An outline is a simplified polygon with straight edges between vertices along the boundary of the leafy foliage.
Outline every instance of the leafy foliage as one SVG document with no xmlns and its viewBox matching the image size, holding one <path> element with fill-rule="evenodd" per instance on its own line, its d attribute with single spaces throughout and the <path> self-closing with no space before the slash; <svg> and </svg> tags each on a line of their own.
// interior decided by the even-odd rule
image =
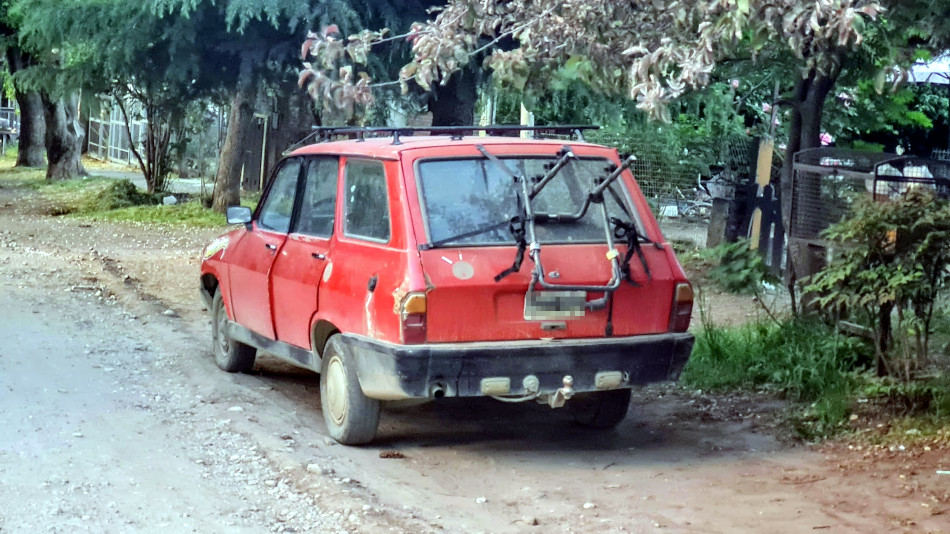
<svg viewBox="0 0 950 534">
<path fill-rule="evenodd" d="M 522 85 L 532 71 L 563 65 L 579 55 L 592 64 L 592 78 L 601 89 L 617 94 L 625 93 L 638 102 L 640 108 L 669 121 L 666 104 L 689 90 L 708 85 L 713 68 L 747 35 L 752 36 L 754 51 L 770 41 L 780 43 L 789 53 L 799 58 L 804 69 L 831 70 L 837 58 L 832 52 L 860 44 L 865 17 L 875 18 L 880 10 L 879 3 L 861 0 L 822 0 L 815 2 L 761 2 L 754 0 L 730 0 L 719 2 L 594 1 L 486 2 L 478 0 L 451 0 L 434 20 L 420 27 L 413 47 L 414 61 L 403 69 L 401 78 L 405 84 L 410 78 L 426 88 L 468 64 L 476 53 L 502 42 L 517 42 L 517 47 L 495 48 L 486 63 L 500 76 L 516 86 Z"/>
<path fill-rule="evenodd" d="M 770 281 L 774 279 L 759 252 L 750 249 L 747 239 L 732 243 L 724 243 L 712 249 L 708 249 L 702 252 L 703 255 L 714 260 L 715 264 L 709 273 L 710 278 L 723 289 L 732 293 L 747 294 L 756 293 L 764 281 Z"/>
<path fill-rule="evenodd" d="M 910 381 L 928 361 L 934 314 L 938 298 L 947 290 L 950 278 L 950 201 L 939 198 L 930 189 L 912 188 L 895 201 L 876 202 L 866 201 L 857 205 L 854 216 L 830 228 L 825 235 L 840 245 L 841 250 L 837 258 L 813 278 L 806 290 L 817 294 L 817 304 L 827 312 L 862 317 L 875 332 L 880 371 Z"/>
</svg>

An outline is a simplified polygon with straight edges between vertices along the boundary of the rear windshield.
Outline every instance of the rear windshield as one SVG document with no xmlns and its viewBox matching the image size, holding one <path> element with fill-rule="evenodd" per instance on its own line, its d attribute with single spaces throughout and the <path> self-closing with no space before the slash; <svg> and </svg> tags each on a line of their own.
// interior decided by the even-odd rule
<svg viewBox="0 0 950 534">
<path fill-rule="evenodd" d="M 463 237 L 457 237 L 509 221 L 519 213 L 520 184 L 491 161 L 485 158 L 428 160 L 417 165 L 428 226 L 430 242 L 442 245 L 484 245 L 514 243 L 514 238 L 507 224 L 502 224 L 494 229 Z M 595 179 L 606 177 L 615 164 L 604 158 L 574 160 L 564 167 L 530 203 L 535 214 L 576 213 L 582 208 Z M 606 242 L 603 217 L 600 204 L 591 204 L 584 217 L 574 222 L 537 222 L 536 227 L 537 238 L 541 243 Z M 609 217 L 615 217 L 627 223 L 635 223 L 642 234 L 642 229 L 632 211 L 624 188 L 617 180 L 604 195 Z M 556 158 L 501 158 L 502 162 L 517 175 L 538 179 L 546 173 L 545 165 L 554 163 Z"/>
</svg>

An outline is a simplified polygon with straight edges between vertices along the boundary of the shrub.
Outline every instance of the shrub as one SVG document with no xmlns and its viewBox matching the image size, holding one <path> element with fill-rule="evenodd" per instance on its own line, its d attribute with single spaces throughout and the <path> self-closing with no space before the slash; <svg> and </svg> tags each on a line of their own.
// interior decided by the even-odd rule
<svg viewBox="0 0 950 534">
<path fill-rule="evenodd" d="M 80 211 L 106 211 L 134 206 L 159 204 L 157 196 L 140 191 L 130 180 L 117 180 L 91 195 L 86 200 Z"/>
<path fill-rule="evenodd" d="M 933 191 L 919 188 L 909 190 L 896 201 L 874 202 L 869 200 L 858 204 L 853 217 L 833 226 L 826 232 L 826 236 L 840 245 L 838 256 L 822 271 L 814 277 L 806 291 L 816 295 L 815 303 L 833 317 L 845 316 L 864 319 L 874 332 L 879 374 L 895 376 L 910 381 L 927 363 L 937 300 L 950 283 L 950 202 L 936 197 Z"/>
<path fill-rule="evenodd" d="M 702 252 L 703 256 L 715 263 L 709 272 L 709 276 L 715 284 L 724 290 L 732 293 L 747 294 L 757 293 L 763 282 L 770 281 L 774 279 L 758 252 L 750 249 L 748 240 L 741 240 L 735 243 L 724 243 L 714 248 Z"/>
</svg>

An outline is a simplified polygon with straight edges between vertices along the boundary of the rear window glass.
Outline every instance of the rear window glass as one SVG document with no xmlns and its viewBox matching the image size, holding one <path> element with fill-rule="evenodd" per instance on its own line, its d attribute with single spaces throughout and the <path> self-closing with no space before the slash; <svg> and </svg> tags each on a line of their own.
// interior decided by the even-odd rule
<svg viewBox="0 0 950 534">
<path fill-rule="evenodd" d="M 377 161 L 359 160 L 350 160 L 346 162 L 345 179 L 345 202 L 344 235 L 382 242 L 388 242 L 390 237 L 389 212 L 386 181 L 383 164 Z"/>
<path fill-rule="evenodd" d="M 520 185 L 494 163 L 484 157 L 471 159 L 431 160 L 420 162 L 418 172 L 427 219 L 430 242 L 447 245 L 456 244 L 479 245 L 513 243 L 514 238 L 506 222 L 519 214 Z M 574 160 L 562 169 L 530 203 L 535 214 L 576 213 L 582 208 L 595 179 L 608 176 L 607 167 L 614 168 L 612 162 L 599 158 Z M 591 204 L 584 217 L 574 222 L 536 222 L 536 236 L 541 243 L 606 242 L 602 211 L 600 204 Z M 609 217 L 615 217 L 629 223 L 637 221 L 631 214 L 624 189 L 617 180 L 604 195 Z M 530 178 L 541 177 L 547 172 L 544 166 L 555 162 L 555 158 L 501 158 L 502 162 L 515 173 Z M 479 232 L 494 225 L 493 229 Z"/>
</svg>

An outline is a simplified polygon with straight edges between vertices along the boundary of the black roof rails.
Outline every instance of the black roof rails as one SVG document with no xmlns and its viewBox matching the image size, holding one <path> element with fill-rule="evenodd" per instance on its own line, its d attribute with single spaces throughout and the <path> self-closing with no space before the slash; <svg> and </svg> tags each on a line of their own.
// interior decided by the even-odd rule
<svg viewBox="0 0 950 534">
<path fill-rule="evenodd" d="M 485 126 L 445 126 L 409 127 L 314 127 L 314 135 L 319 135 L 324 141 L 336 136 L 346 136 L 351 139 L 355 138 L 361 141 L 368 135 L 376 134 L 378 136 L 393 137 L 393 144 L 401 144 L 399 137 L 403 135 L 412 135 L 418 132 L 427 132 L 431 135 L 449 135 L 454 139 L 460 139 L 466 135 L 472 135 L 476 132 L 484 131 L 489 135 L 509 133 L 518 133 L 526 131 L 533 132 L 536 139 L 541 133 L 568 135 L 576 136 L 580 141 L 584 141 L 583 131 L 595 130 L 601 127 L 593 125 L 559 125 L 537 126 L 505 125 L 487 125 Z"/>
</svg>

